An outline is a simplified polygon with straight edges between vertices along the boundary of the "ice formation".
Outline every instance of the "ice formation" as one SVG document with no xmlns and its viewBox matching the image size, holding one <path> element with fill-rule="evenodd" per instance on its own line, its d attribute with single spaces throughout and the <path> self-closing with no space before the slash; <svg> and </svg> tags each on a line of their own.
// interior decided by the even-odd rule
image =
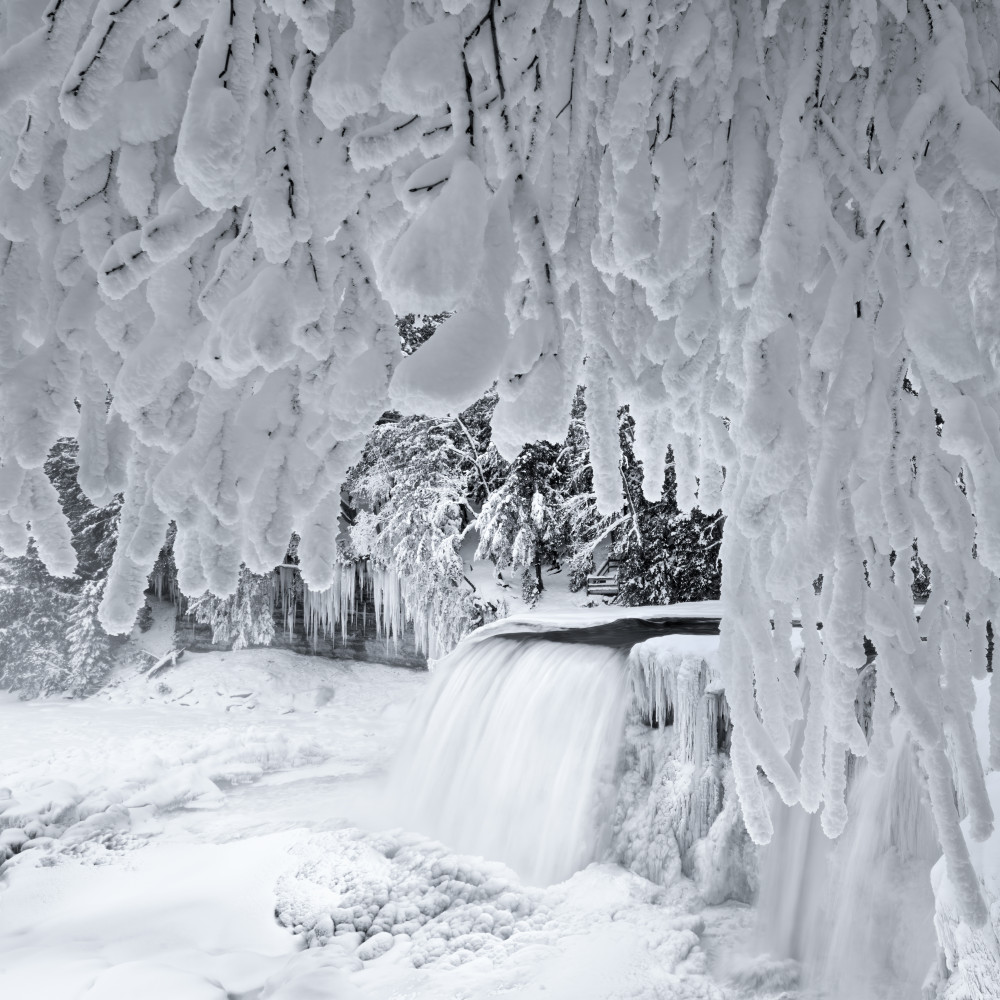
<svg viewBox="0 0 1000 1000">
<path fill-rule="evenodd" d="M 612 854 L 624 866 L 662 885 L 671 885 L 682 875 L 692 878 L 704 901 L 713 904 L 734 898 L 748 903 L 756 897 L 757 851 L 747 835 L 736 796 L 728 750 L 729 724 L 724 693 L 719 685 L 716 661 L 718 639 L 713 636 L 663 636 L 634 646 L 627 663 L 631 694 L 630 720 L 625 737 L 625 762 L 616 809 Z"/>
<path fill-rule="evenodd" d="M 322 835 L 300 846 L 301 865 L 278 881 L 276 915 L 281 923 L 302 936 L 306 946 L 324 945 L 336 936 L 341 944 L 350 941 L 359 960 L 373 960 L 404 941 L 408 960 L 418 967 L 433 964 L 458 965 L 477 958 L 504 956 L 504 942 L 516 932 L 541 931 L 547 917 L 538 890 L 522 886 L 515 875 L 502 864 L 456 854 L 452 850 L 421 835 L 409 833 L 366 834 L 356 829 Z"/>
<path fill-rule="evenodd" d="M 256 780 L 268 772 L 322 762 L 329 754 L 312 740 L 289 736 L 277 729 L 250 725 L 237 734 L 218 731 L 177 754 L 162 757 L 152 753 L 130 764 L 125 762 L 120 766 L 117 784 L 110 787 L 88 787 L 86 780 L 43 780 L 26 784 L 24 788 L 0 788 L 0 864 L 28 848 L 43 852 L 71 848 L 94 841 L 104 844 L 132 835 L 134 822 L 146 812 L 172 810 L 188 805 L 209 809 L 223 797 L 219 787 Z"/>
<path fill-rule="evenodd" d="M 398 642 L 408 624 L 412 626 L 417 650 L 433 661 L 443 655 L 448 644 L 454 642 L 447 623 L 439 621 L 427 606 L 418 582 L 393 567 L 384 567 L 368 559 L 339 562 L 333 572 L 331 585 L 321 590 L 312 589 L 304 580 L 299 566 L 281 565 L 273 573 L 274 607 L 280 607 L 287 634 L 294 634 L 300 602 L 306 635 L 315 646 L 321 635 L 335 641 L 338 633 L 346 640 L 349 622 L 364 621 L 370 604 L 374 618 L 375 632 L 387 642 Z"/>
<path fill-rule="evenodd" d="M 389 792 L 393 821 L 438 837 L 456 849 L 506 862 L 527 882 L 543 886 L 566 878 L 607 851 L 626 708 L 624 651 L 536 639 L 490 638 L 463 644 L 436 667 L 432 686 L 417 714 L 393 772 Z"/>
<path fill-rule="evenodd" d="M 304 579 L 316 591 L 333 583 L 339 488 L 373 421 L 393 397 L 461 406 L 464 388 L 442 375 L 439 390 L 418 353 L 394 381 L 399 352 L 389 302 L 455 310 L 458 335 L 474 321 L 483 349 L 455 351 L 468 386 L 499 378 L 494 437 L 506 453 L 535 436 L 561 437 L 577 383 L 586 384 L 596 493 L 603 507 L 619 506 L 616 409 L 631 404 L 649 485 L 658 485 L 667 443 L 673 447 L 680 503 L 725 508 L 722 670 L 733 721 L 733 773 L 750 834 L 763 843 L 772 833 L 760 767 L 786 803 L 801 801 L 833 836 L 845 827 L 846 755 L 869 752 L 853 711 L 865 636 L 879 649 L 875 719 L 892 692 L 924 754 L 933 811 L 961 911 L 978 926 L 987 916 L 955 808 L 950 744 L 974 839 L 988 836 L 993 819 L 968 725 L 972 678 L 984 674 L 985 624 L 1000 595 L 1000 434 L 996 400 L 997 232 L 1000 144 L 989 88 L 1000 54 L 996 8 L 969 0 L 922 4 L 806 0 L 672 3 L 505 0 L 502 18 L 492 0 L 370 0 L 320 5 L 274 0 L 52 0 L 11 0 L 0 23 L 0 380 L 0 545 L 22 552 L 31 533 L 53 572 L 73 572 L 68 536 L 40 467 L 58 436 L 78 435 L 83 484 L 93 498 L 125 489 L 122 533 L 101 616 L 111 631 L 129 628 L 169 521 L 175 521 L 179 584 L 186 593 L 232 593 L 241 565 L 268 573 L 298 530 Z M 803 715 L 788 641 L 793 607 L 804 620 L 812 698 L 800 771 L 786 762 L 791 730 Z M 907 562 L 914 540 L 933 577 L 933 600 L 915 623 Z M 874 767 L 884 762 L 889 733 L 872 732 Z"/>
<path fill-rule="evenodd" d="M 725 749 L 728 741 L 728 709 L 716 666 L 717 641 L 714 637 L 665 636 L 645 641 L 633 647 L 629 655 L 628 670 L 634 708 L 653 726 L 674 726 L 682 761 L 702 765 L 713 755 Z"/>
</svg>

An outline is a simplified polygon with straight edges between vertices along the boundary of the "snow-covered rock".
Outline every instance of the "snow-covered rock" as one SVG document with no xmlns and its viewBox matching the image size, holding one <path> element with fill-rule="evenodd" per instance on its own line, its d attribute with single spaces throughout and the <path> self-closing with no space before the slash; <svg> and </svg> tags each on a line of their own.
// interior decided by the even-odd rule
<svg viewBox="0 0 1000 1000">
<path fill-rule="evenodd" d="M 438 963 L 457 965 L 485 955 L 504 956 L 503 944 L 515 934 L 542 929 L 546 917 L 539 890 L 522 886 L 514 873 L 503 864 L 452 853 L 446 846 L 417 834 L 399 832 L 372 835 L 356 829 L 317 836 L 293 851 L 301 859 L 297 869 L 279 879 L 276 912 L 279 921 L 313 946 L 327 944 L 331 939 L 356 934 L 356 957 L 371 962 L 392 949 L 399 939 L 407 943 L 407 960 L 417 967 Z"/>
</svg>

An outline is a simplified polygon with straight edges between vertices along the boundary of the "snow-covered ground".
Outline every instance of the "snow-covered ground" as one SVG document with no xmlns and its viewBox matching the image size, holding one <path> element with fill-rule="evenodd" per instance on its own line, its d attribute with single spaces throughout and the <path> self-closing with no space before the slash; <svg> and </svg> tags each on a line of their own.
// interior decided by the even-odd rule
<svg viewBox="0 0 1000 1000">
<path fill-rule="evenodd" d="M 0 996 L 34 996 L 48 1000 L 179 1000 L 440 997 L 703 998 L 750 996 L 722 973 L 732 942 L 750 917 L 739 904 L 707 909 L 687 879 L 666 889 L 612 864 L 595 864 L 550 888 L 528 887 L 500 863 L 459 855 L 418 832 L 377 833 L 381 778 L 429 675 L 375 664 L 337 662 L 270 650 L 189 655 L 154 679 L 123 669 L 101 694 L 84 702 L 0 700 L 5 791 L 0 792 L 0 829 L 12 856 L 0 877 Z"/>
</svg>

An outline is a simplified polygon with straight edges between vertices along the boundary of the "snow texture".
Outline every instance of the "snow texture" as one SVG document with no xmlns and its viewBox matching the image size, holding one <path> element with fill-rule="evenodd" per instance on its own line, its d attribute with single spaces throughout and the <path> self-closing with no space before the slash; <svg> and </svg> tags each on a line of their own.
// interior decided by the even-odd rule
<svg viewBox="0 0 1000 1000">
<path fill-rule="evenodd" d="M 970 853 L 981 891 L 988 903 L 990 916 L 984 926 L 972 926 L 963 915 L 960 892 L 956 890 L 943 858 L 935 864 L 931 876 L 935 899 L 935 925 L 939 946 L 939 964 L 933 982 L 936 997 L 942 1000 L 980 1000 L 995 995 L 1000 976 L 1000 842 L 996 833 L 981 843 L 972 842 Z M 992 729 L 989 717 L 996 700 L 990 698 L 988 682 L 984 679 L 976 682 L 975 733 L 983 759 L 987 758 Z M 1000 775 L 994 768 L 986 777 L 986 789 L 995 810 L 1000 809 Z M 968 836 L 971 821 L 967 819 L 962 825 Z"/>
</svg>

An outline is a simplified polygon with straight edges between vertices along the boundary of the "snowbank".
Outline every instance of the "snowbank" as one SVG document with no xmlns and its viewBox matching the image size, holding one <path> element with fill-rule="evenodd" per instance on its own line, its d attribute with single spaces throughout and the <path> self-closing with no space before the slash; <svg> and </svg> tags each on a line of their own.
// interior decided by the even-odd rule
<svg viewBox="0 0 1000 1000">
<path fill-rule="evenodd" d="M 31 846 L 48 850 L 87 843 L 118 844 L 153 814 L 182 809 L 214 807 L 226 787 L 255 781 L 272 772 L 324 763 L 328 775 L 357 775 L 388 761 L 397 731 L 426 674 L 382 665 L 325 660 L 278 650 L 259 649 L 190 655 L 153 679 L 121 668 L 106 688 L 87 702 L 18 702 L 9 697 L 0 702 L 0 725 L 5 735 L 5 787 L 0 790 L 0 862 Z"/>
</svg>

